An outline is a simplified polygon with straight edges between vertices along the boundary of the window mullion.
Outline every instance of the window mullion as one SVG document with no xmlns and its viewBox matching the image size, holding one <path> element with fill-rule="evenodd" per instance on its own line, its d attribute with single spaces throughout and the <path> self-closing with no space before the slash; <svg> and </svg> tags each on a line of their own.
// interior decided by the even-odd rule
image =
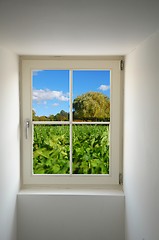
<svg viewBox="0 0 159 240">
<path fill-rule="evenodd" d="M 69 116 L 70 114 L 70 120 L 69 118 L 70 122 L 70 175 L 72 175 L 72 154 L 73 150 L 72 141 L 72 123 L 73 119 L 72 108 L 72 87 L 73 83 L 72 78 L 73 78 L 72 74 L 73 76 L 72 70 L 70 70 L 69 77 L 69 82 L 70 98 L 70 112 Z"/>
</svg>

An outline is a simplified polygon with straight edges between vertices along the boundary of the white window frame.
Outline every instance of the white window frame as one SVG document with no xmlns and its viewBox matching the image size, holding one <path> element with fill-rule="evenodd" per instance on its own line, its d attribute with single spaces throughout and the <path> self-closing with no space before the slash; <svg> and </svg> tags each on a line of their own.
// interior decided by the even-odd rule
<svg viewBox="0 0 159 240">
<path fill-rule="evenodd" d="M 87 185 L 91 186 L 96 185 L 100 186 L 109 185 L 119 185 L 119 175 L 121 171 L 121 165 L 122 167 L 121 158 L 122 147 L 121 140 L 122 142 L 121 130 L 122 108 L 121 104 L 122 100 L 121 95 L 121 82 L 122 80 L 120 67 L 121 59 L 112 59 L 112 60 L 100 58 L 73 58 L 67 57 L 61 58 L 51 57 L 47 58 L 45 57 L 37 58 L 21 57 L 20 62 L 20 86 L 21 117 L 21 156 L 22 160 L 21 163 L 21 167 L 22 185 L 50 185 L 66 185 L 71 186 L 75 185 L 82 186 Z M 32 115 L 32 70 L 55 70 L 111 70 L 111 113 L 110 120 L 111 118 L 110 127 L 110 173 L 107 175 L 63 175 L 59 174 L 55 175 L 32 174 L 32 134 L 33 136 L 32 127 L 32 121 L 31 123 Z M 26 140 L 26 120 L 28 120 L 30 125 L 28 129 L 28 136 Z"/>
</svg>

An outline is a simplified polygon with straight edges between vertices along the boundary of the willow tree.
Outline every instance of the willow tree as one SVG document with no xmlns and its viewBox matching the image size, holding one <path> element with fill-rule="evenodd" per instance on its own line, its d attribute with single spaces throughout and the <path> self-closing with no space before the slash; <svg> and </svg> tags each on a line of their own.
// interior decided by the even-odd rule
<svg viewBox="0 0 159 240">
<path fill-rule="evenodd" d="M 81 95 L 74 99 L 73 103 L 74 115 L 74 120 L 81 120 L 100 121 L 109 121 L 110 119 L 110 99 L 105 95 L 99 92 L 88 92 L 86 93 Z"/>
</svg>

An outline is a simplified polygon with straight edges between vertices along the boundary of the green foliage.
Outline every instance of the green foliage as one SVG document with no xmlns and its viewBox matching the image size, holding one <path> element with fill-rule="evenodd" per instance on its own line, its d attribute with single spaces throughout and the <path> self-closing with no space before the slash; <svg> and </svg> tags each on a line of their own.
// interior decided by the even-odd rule
<svg viewBox="0 0 159 240">
<path fill-rule="evenodd" d="M 99 92 L 88 92 L 86 93 L 81 95 L 74 99 L 73 103 L 74 113 L 74 119 L 86 120 L 95 121 L 109 121 L 110 119 L 110 101 L 108 97 L 103 94 Z"/>
<path fill-rule="evenodd" d="M 33 109 L 32 111 L 32 117 L 33 121 L 68 121 L 69 117 L 69 114 L 63 110 L 60 111 L 60 113 L 58 113 L 55 115 L 51 114 L 50 116 L 36 116 L 36 113 Z"/>
<path fill-rule="evenodd" d="M 68 116 L 69 114 L 63 110 L 61 110 L 59 114 L 58 112 L 54 117 L 54 121 L 67 121 L 68 120 Z"/>
<path fill-rule="evenodd" d="M 109 127 L 105 125 L 74 125 L 73 128 L 73 174 L 109 174 Z M 35 174 L 69 174 L 69 157 L 70 153 L 69 146 L 70 141 L 69 138 L 69 126 L 45 125 L 35 125 L 34 128 L 33 158 L 33 169 Z"/>
<path fill-rule="evenodd" d="M 78 174 L 108 174 L 109 172 L 109 131 L 108 126 L 94 125 L 76 125 L 74 126 L 73 127 L 73 173 Z"/>
<path fill-rule="evenodd" d="M 69 126 L 50 126 L 46 125 L 40 126 L 41 125 L 37 125 L 35 126 L 34 127 L 34 134 L 33 155 L 33 169 L 35 174 L 65 174 L 69 173 Z"/>
</svg>

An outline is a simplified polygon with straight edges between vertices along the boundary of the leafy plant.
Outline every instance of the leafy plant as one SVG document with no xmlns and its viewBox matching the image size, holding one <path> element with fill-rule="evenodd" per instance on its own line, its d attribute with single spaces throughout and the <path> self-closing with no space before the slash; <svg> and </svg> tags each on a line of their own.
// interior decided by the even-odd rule
<svg viewBox="0 0 159 240">
<path fill-rule="evenodd" d="M 109 126 L 105 125 L 88 125 L 73 125 L 72 140 L 73 151 L 72 154 L 73 170 L 73 174 L 109 174 Z M 34 128 L 33 156 L 33 168 L 34 174 L 69 174 L 70 168 L 70 138 L 69 131 L 70 129 L 68 125 L 35 125 Z"/>
</svg>

